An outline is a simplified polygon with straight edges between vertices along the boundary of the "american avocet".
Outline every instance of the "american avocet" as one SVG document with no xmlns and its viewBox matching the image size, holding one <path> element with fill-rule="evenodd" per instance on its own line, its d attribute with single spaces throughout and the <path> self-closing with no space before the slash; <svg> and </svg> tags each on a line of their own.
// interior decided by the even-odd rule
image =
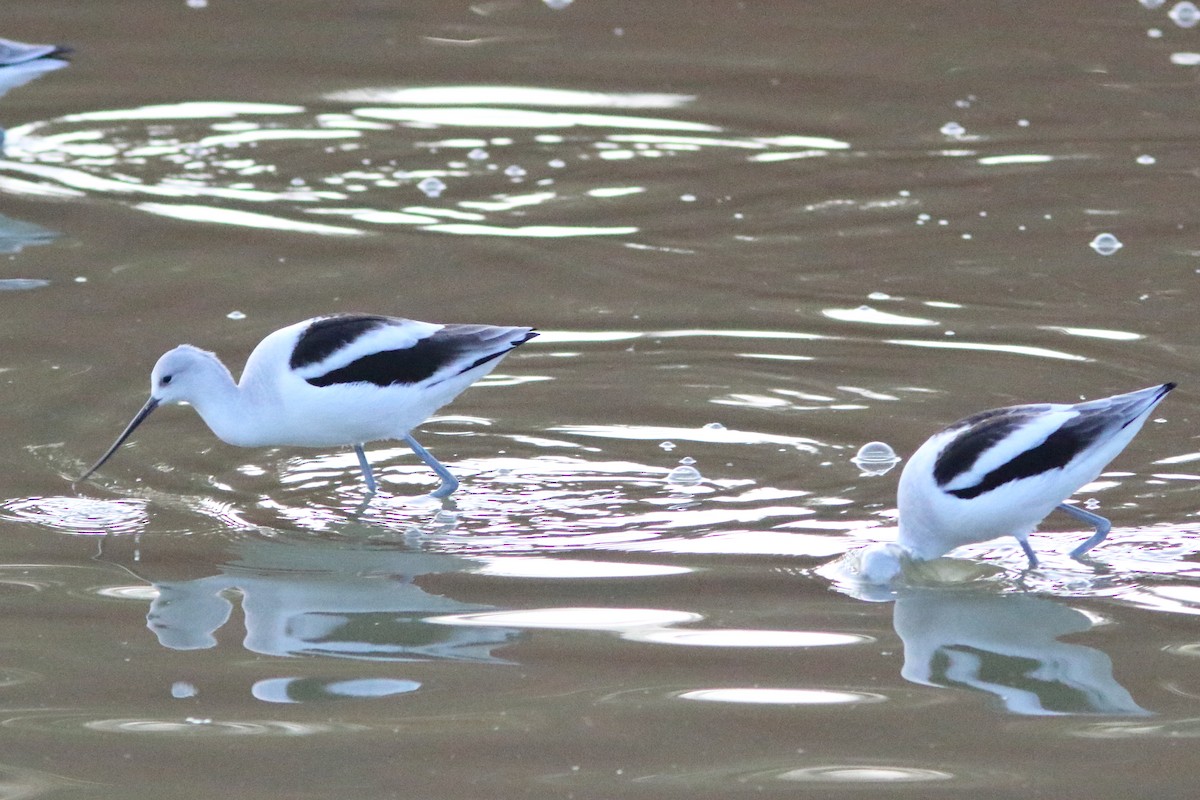
<svg viewBox="0 0 1200 800">
<path fill-rule="evenodd" d="M 401 438 L 442 480 L 432 495 L 443 499 L 458 488 L 458 480 L 410 435 L 411 430 L 495 367 L 506 353 L 537 335 L 532 328 L 463 324 L 436 324 L 375 315 L 335 315 L 307 320 L 270 333 L 251 352 L 238 384 L 215 354 L 184 344 L 162 355 L 152 370 L 150 398 L 108 450 L 79 480 L 85 479 L 105 463 L 155 408 L 164 403 L 190 403 L 217 437 L 233 446 L 353 446 L 370 493 L 378 488 L 362 446 L 365 442 Z"/>
<path fill-rule="evenodd" d="M 1137 391 L 1073 405 L 1049 404 L 1014 406 L 982 412 L 959 421 L 928 439 L 914 454 L 901 472 L 898 494 L 899 532 L 898 545 L 871 546 L 863 555 L 861 573 L 869 581 L 888 581 L 900 571 L 900 557 L 921 560 L 934 559 L 960 546 L 1010 535 L 1018 539 L 1033 569 L 1039 564 L 1028 538 L 1038 524 L 1056 508 L 1094 527 L 1095 533 L 1070 553 L 1077 558 L 1103 540 L 1112 526 L 1106 518 L 1063 502 L 1074 492 L 1097 477 L 1108 463 L 1126 447 L 1160 401 L 1176 386 L 1173 382 Z"/>
</svg>

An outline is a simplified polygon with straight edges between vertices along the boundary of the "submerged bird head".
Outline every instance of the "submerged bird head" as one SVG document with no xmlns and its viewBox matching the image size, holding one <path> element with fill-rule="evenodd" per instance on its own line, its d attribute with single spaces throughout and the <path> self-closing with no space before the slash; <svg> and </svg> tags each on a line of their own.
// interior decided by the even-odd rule
<svg viewBox="0 0 1200 800">
<path fill-rule="evenodd" d="M 150 397 L 113 444 L 78 480 L 84 480 L 101 467 L 119 448 L 142 422 L 161 404 L 195 403 L 222 383 L 233 383 L 228 371 L 215 354 L 189 345 L 181 345 L 160 356 L 152 371 Z"/>
</svg>

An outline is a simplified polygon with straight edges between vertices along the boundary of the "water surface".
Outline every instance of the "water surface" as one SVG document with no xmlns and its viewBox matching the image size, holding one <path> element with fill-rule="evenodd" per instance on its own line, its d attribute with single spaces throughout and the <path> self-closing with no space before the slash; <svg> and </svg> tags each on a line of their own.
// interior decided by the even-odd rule
<svg viewBox="0 0 1200 800">
<path fill-rule="evenodd" d="M 1195 85 L 1200 31 L 1168 3 L 892 5 L 561 2 L 258 4 L 66 1 L 9 8 L 5 37 L 73 44 L 72 63 L 12 87 L 0 102 L 7 143 L 0 167 L 2 420 L 9 444 L 0 471 L 0 589 L 7 657 L 0 664 L 0 770 L 11 797 L 160 797 L 186 785 L 194 795 L 428 797 L 1031 796 L 1192 796 L 1200 725 L 1196 401 Z M 353 452 L 225 447 L 186 409 L 161 410 L 93 481 L 71 484 L 143 402 L 154 358 L 184 340 L 217 352 L 236 370 L 264 334 L 313 314 L 355 310 L 447 321 L 537 325 L 542 334 L 422 429 L 420 439 L 463 480 L 452 504 L 421 500 L 435 478 L 398 442 L 369 447 L 384 493 L 365 507 Z M 836 568 L 844 552 L 895 536 L 895 470 L 874 475 L 851 460 L 865 442 L 884 441 L 905 457 L 938 427 L 985 407 L 1101 396 L 1170 380 L 1181 384 L 1111 470 L 1079 494 L 1115 524 L 1088 564 L 1065 557 L 1086 533 L 1053 516 L 1033 540 L 1045 567 L 1029 573 L 1015 541 L 969 546 L 928 579 L 896 591 L 865 591 Z"/>
</svg>

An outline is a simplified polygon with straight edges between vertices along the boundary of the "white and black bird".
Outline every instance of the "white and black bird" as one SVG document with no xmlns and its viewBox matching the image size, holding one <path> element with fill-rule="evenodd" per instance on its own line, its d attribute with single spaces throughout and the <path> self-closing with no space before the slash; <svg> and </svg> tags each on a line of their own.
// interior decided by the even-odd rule
<svg viewBox="0 0 1200 800">
<path fill-rule="evenodd" d="M 982 412 L 959 421 L 929 438 L 914 454 L 902 470 L 898 492 L 899 533 L 897 545 L 870 546 L 862 555 L 860 573 L 871 582 L 885 582 L 900 572 L 900 559 L 931 560 L 963 545 L 1014 535 L 1021 545 L 1032 569 L 1039 565 L 1028 539 L 1038 524 L 1056 508 L 1094 527 L 1095 533 L 1070 553 L 1077 558 L 1103 540 L 1111 527 L 1109 520 L 1063 501 L 1093 479 L 1128 445 L 1157 405 L 1177 384 L 1168 383 L 1133 392 L 1077 404 L 1043 404 L 1008 407 Z"/>
<path fill-rule="evenodd" d="M 84 480 L 102 466 L 158 405 L 185 402 L 193 406 L 214 434 L 226 443 L 242 447 L 275 446 L 324 447 L 346 445 L 354 447 L 369 493 L 378 488 L 362 445 L 377 440 L 402 439 L 438 474 L 442 483 L 430 494 L 443 499 L 458 488 L 458 480 L 411 436 L 411 430 L 491 371 L 507 353 L 537 335 L 533 328 L 464 324 L 437 324 L 384 316 L 348 314 L 313 318 L 270 333 L 252 350 L 238 383 L 216 355 L 187 344 L 176 347 L 159 358 L 152 371 L 150 398 L 108 450 L 79 480 Z"/>
</svg>

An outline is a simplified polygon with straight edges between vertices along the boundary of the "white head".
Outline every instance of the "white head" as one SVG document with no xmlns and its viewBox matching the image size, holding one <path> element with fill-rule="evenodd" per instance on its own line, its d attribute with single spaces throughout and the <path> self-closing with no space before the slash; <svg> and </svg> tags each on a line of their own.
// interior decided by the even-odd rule
<svg viewBox="0 0 1200 800">
<path fill-rule="evenodd" d="M 233 380 L 228 370 L 213 353 L 188 345 L 181 345 L 169 351 L 159 358 L 152 371 L 150 398 L 112 445 L 99 460 L 78 479 L 83 481 L 106 462 L 155 408 L 164 403 L 203 403 L 206 398 L 214 397 L 222 387 L 233 387 Z"/>
<path fill-rule="evenodd" d="M 159 358 L 152 371 L 151 378 L 150 397 L 157 404 L 194 403 L 213 391 L 214 384 L 232 380 L 227 369 L 213 353 L 185 344 L 168 351 Z"/>
</svg>

